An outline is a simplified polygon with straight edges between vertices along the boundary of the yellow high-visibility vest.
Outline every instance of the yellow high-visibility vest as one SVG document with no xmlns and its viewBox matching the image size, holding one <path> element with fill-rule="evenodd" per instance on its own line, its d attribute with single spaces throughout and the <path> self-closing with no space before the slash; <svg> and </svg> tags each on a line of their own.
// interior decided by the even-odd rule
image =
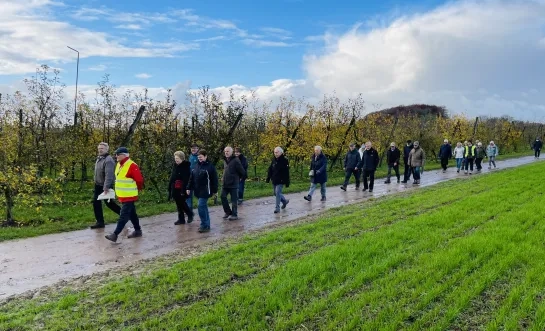
<svg viewBox="0 0 545 331">
<path fill-rule="evenodd" d="M 115 183 L 115 192 L 117 197 L 123 198 L 127 198 L 134 197 L 138 196 L 138 189 L 135 181 L 131 178 L 127 178 L 126 176 L 130 167 L 134 162 L 129 158 L 121 167 L 119 162 L 117 163 L 115 171 L 116 178 Z"/>
<path fill-rule="evenodd" d="M 464 155 L 466 158 L 469 157 L 474 158 L 475 156 L 475 151 L 476 147 L 477 146 L 473 145 L 471 147 L 471 154 L 473 155 L 469 155 L 470 147 L 471 146 L 465 146 L 465 151 Z"/>
</svg>

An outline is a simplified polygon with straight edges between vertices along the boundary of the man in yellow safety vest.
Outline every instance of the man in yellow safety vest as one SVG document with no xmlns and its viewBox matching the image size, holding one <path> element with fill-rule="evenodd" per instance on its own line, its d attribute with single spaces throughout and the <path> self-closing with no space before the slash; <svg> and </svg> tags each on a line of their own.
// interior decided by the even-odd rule
<svg viewBox="0 0 545 331">
<path fill-rule="evenodd" d="M 115 169 L 115 192 L 118 199 L 122 205 L 120 214 L 115 231 L 111 234 L 104 236 L 109 240 L 115 242 L 129 220 L 130 220 L 134 227 L 134 231 L 128 235 L 128 238 L 142 237 L 142 231 L 139 223 L 139 219 L 136 210 L 135 203 L 138 199 L 138 193 L 143 190 L 144 179 L 137 164 L 129 158 L 129 153 L 128 149 L 124 147 L 119 147 L 115 153 L 118 162 Z"/>
</svg>

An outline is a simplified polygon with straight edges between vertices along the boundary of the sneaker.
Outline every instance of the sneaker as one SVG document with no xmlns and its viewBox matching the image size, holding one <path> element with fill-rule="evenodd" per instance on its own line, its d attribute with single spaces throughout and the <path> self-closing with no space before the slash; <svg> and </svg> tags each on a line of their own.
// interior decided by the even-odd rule
<svg viewBox="0 0 545 331">
<path fill-rule="evenodd" d="M 187 224 L 188 222 L 188 224 L 193 222 L 193 220 L 194 216 L 192 215 L 190 216 L 188 216 Z"/>
<path fill-rule="evenodd" d="M 367 188 L 363 188 L 362 191 L 364 192 L 368 190 Z"/>
<path fill-rule="evenodd" d="M 405 184 L 409 181 L 406 180 L 403 180 L 401 183 Z"/>
<path fill-rule="evenodd" d="M 230 221 L 238 220 L 238 216 L 232 215 L 231 214 L 228 218 L 229 222 Z"/>
<path fill-rule="evenodd" d="M 326 196 L 322 197 L 320 201 L 324 202 L 325 200 L 326 202 L 326 197 L 324 197 Z"/>
<path fill-rule="evenodd" d="M 372 193 L 373 191 L 373 189 L 369 189 L 369 193 Z"/>
<path fill-rule="evenodd" d="M 400 183 L 400 179 L 398 177 L 397 182 L 398 183 Z"/>
<path fill-rule="evenodd" d="M 472 175 L 472 172 L 469 172 L 469 175 Z"/>
<path fill-rule="evenodd" d="M 312 199 L 313 198 L 309 195 L 305 195 L 307 196 L 304 196 L 304 199 L 310 202 Z"/>
<path fill-rule="evenodd" d="M 239 199 L 237 202 L 238 205 L 242 205 L 243 201 L 242 199 Z"/>
<path fill-rule="evenodd" d="M 346 185 L 345 187 L 344 185 L 340 187 L 343 191 L 346 191 Z"/>
<path fill-rule="evenodd" d="M 179 225 L 184 224 L 187 222 L 184 220 L 178 220 L 173 224 L 175 225 Z"/>
<path fill-rule="evenodd" d="M 126 237 L 129 238 L 133 238 L 142 237 L 142 231 L 140 230 L 136 231 L 136 230 L 134 231 Z"/>
<path fill-rule="evenodd" d="M 105 224 L 103 223 L 95 223 L 95 224 L 90 226 L 90 229 L 96 229 L 105 228 Z"/>
<path fill-rule="evenodd" d="M 111 233 L 111 234 L 105 236 L 105 238 L 113 242 L 116 242 L 118 238 L 118 237 L 115 233 Z"/>
<path fill-rule="evenodd" d="M 225 213 L 223 217 L 221 218 L 225 219 L 228 219 L 229 218 L 231 214 Z"/>
<path fill-rule="evenodd" d="M 392 182 L 389 180 L 387 180 L 383 183 L 385 184 L 389 184 Z"/>
<path fill-rule="evenodd" d="M 446 170 L 443 170 L 442 173 L 446 173 Z"/>
<path fill-rule="evenodd" d="M 200 227 L 198 230 L 199 233 L 203 233 L 210 232 L 210 228 L 209 227 L 205 228 Z"/>
<path fill-rule="evenodd" d="M 282 204 L 281 209 L 285 209 L 287 205 L 290 201 L 288 198 L 287 200 L 285 200 Z"/>
<path fill-rule="evenodd" d="M 460 170 L 458 168 L 457 173 L 460 173 Z"/>
<path fill-rule="evenodd" d="M 276 214 L 280 212 L 280 210 L 275 209 L 274 212 Z"/>
<path fill-rule="evenodd" d="M 360 188 L 360 186 L 356 186 L 355 189 L 355 190 L 359 190 Z"/>
</svg>

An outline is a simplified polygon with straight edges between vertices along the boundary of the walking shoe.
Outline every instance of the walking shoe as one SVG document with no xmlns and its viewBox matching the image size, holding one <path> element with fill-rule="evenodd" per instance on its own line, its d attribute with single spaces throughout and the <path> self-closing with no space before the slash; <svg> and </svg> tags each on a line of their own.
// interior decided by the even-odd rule
<svg viewBox="0 0 545 331">
<path fill-rule="evenodd" d="M 369 193 L 372 193 L 373 191 L 373 189 L 369 189 Z"/>
<path fill-rule="evenodd" d="M 188 222 L 188 224 L 193 222 L 194 215 L 190 215 L 192 216 L 188 216 L 187 224 Z"/>
<path fill-rule="evenodd" d="M 276 214 L 280 212 L 280 210 L 276 209 L 274 211 L 275 215 Z"/>
<path fill-rule="evenodd" d="M 238 216 L 232 215 L 231 214 L 228 218 L 229 222 L 230 221 L 238 220 Z"/>
<path fill-rule="evenodd" d="M 387 180 L 383 183 L 388 184 L 392 183 L 391 182 L 390 180 Z"/>
<path fill-rule="evenodd" d="M 210 228 L 209 227 L 205 228 L 200 227 L 198 230 L 199 234 L 200 233 L 210 232 Z"/>
<path fill-rule="evenodd" d="M 323 196 L 320 201 L 324 202 L 325 200 L 326 202 L 326 197 L 324 196 Z"/>
<path fill-rule="evenodd" d="M 460 169 L 458 169 L 457 172 L 458 174 L 460 171 Z"/>
<path fill-rule="evenodd" d="M 356 186 L 355 189 L 355 190 L 359 190 L 360 188 L 360 186 Z"/>
<path fill-rule="evenodd" d="M 362 191 L 364 192 L 368 190 L 367 188 L 363 188 Z"/>
<path fill-rule="evenodd" d="M 228 219 L 229 218 L 231 214 L 227 213 L 226 212 L 222 218 L 224 219 Z"/>
<path fill-rule="evenodd" d="M 287 205 L 290 201 L 291 200 L 287 199 L 282 203 L 281 209 L 285 209 Z"/>
<path fill-rule="evenodd" d="M 238 205 L 242 205 L 243 201 L 242 199 L 239 199 L 237 202 Z"/>
<path fill-rule="evenodd" d="M 403 180 L 401 183 L 405 184 L 409 181 L 406 180 Z"/>
<path fill-rule="evenodd" d="M 113 242 L 116 242 L 118 238 L 118 237 L 115 233 L 111 233 L 111 234 L 105 236 L 105 238 Z"/>
<path fill-rule="evenodd" d="M 105 224 L 103 223 L 97 223 L 99 222 L 95 223 L 95 224 L 90 226 L 90 229 L 96 229 L 105 228 Z"/>
<path fill-rule="evenodd" d="M 343 191 L 346 191 L 346 185 L 345 187 L 344 185 L 340 187 Z"/>
<path fill-rule="evenodd" d="M 398 177 L 397 182 L 398 183 L 400 183 L 400 179 Z"/>
<path fill-rule="evenodd" d="M 142 237 L 142 231 L 140 230 L 136 230 L 134 231 L 126 237 L 129 238 L 133 238 Z"/>
<path fill-rule="evenodd" d="M 184 224 L 187 222 L 184 220 L 178 220 L 173 224 L 175 225 L 179 225 Z"/>
<path fill-rule="evenodd" d="M 446 173 L 446 170 L 443 170 L 442 173 Z"/>
<path fill-rule="evenodd" d="M 305 195 L 307 196 L 304 196 L 304 199 L 310 202 L 312 199 L 313 198 L 309 195 Z"/>
<path fill-rule="evenodd" d="M 489 165 L 488 169 L 491 170 L 491 167 Z"/>
</svg>

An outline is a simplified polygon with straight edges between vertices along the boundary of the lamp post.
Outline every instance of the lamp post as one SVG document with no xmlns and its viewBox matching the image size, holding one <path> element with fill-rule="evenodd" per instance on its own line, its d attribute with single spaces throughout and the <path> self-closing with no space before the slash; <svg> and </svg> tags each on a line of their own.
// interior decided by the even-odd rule
<svg viewBox="0 0 545 331">
<path fill-rule="evenodd" d="M 75 110 L 74 111 L 74 126 L 76 126 L 77 122 L 77 98 L 79 71 L 79 51 L 69 46 L 66 46 L 70 49 L 76 52 L 77 54 L 77 64 L 76 83 L 76 89 L 74 101 Z"/>
</svg>

